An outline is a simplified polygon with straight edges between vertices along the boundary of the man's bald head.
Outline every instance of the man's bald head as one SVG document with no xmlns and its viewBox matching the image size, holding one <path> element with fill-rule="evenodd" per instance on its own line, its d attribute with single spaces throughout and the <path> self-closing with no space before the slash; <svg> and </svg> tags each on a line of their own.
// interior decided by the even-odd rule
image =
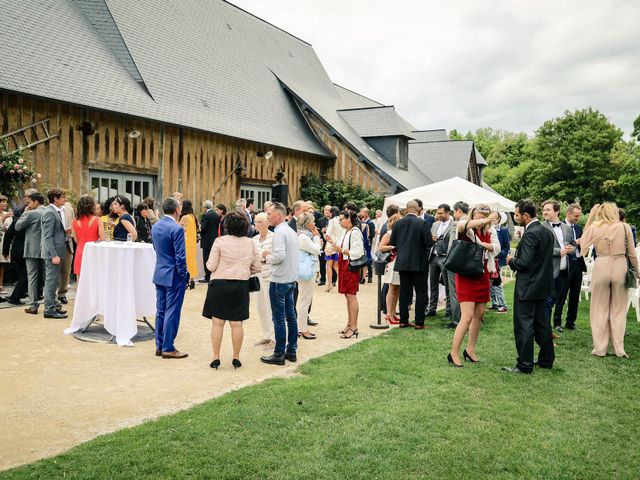
<svg viewBox="0 0 640 480">
<path fill-rule="evenodd" d="M 416 213 L 419 211 L 419 207 L 418 203 L 414 200 L 410 200 L 412 201 L 407 202 L 405 209 L 407 213 Z"/>
</svg>

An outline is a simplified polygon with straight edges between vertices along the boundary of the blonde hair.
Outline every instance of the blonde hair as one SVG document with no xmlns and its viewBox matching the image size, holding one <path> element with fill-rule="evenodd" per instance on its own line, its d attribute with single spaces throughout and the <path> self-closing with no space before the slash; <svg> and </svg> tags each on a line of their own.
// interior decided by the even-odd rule
<svg viewBox="0 0 640 480">
<path fill-rule="evenodd" d="M 263 212 L 261 212 L 257 214 L 254 219 L 254 222 L 263 221 L 268 221 L 268 217 L 267 213 Z"/>
<path fill-rule="evenodd" d="M 308 225 L 314 222 L 315 218 L 313 214 L 308 212 L 304 212 L 300 214 L 299 214 L 296 219 L 298 228 L 308 229 Z"/>
<path fill-rule="evenodd" d="M 399 213 L 397 213 L 388 218 L 387 227 L 390 231 L 393 227 L 393 226 L 401 217 Z"/>
<path fill-rule="evenodd" d="M 616 204 L 612 202 L 605 202 L 598 207 L 594 214 L 593 224 L 599 226 L 605 224 L 611 224 L 619 221 L 619 213 L 618 208 Z"/>
<path fill-rule="evenodd" d="M 484 214 L 486 218 L 492 213 L 490 207 L 485 204 L 477 204 L 472 207 L 469 212 L 468 217 L 469 220 L 474 220 L 474 214 L 479 213 Z M 483 226 L 481 230 L 483 233 L 487 233 L 493 225 L 490 223 Z"/>
</svg>

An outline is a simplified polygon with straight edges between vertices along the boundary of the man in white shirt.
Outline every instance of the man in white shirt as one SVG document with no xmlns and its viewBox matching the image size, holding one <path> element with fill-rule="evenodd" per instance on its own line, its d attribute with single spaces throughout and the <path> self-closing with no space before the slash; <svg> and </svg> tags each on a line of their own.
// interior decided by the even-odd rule
<svg viewBox="0 0 640 480">
<path fill-rule="evenodd" d="M 71 204 L 67 201 L 60 209 L 62 214 L 61 216 L 66 235 L 66 242 L 67 254 L 61 264 L 59 283 L 57 292 L 58 300 L 61 304 L 67 304 L 68 302 L 66 295 L 68 291 L 73 260 L 73 241 L 71 235 L 71 229 L 74 216 L 74 210 Z"/>
<path fill-rule="evenodd" d="M 542 212 L 544 220 L 543 225 L 554 233 L 553 263 L 554 271 L 554 293 L 546 298 L 545 305 L 545 311 L 549 321 L 555 305 L 555 310 L 553 318 L 554 324 L 554 329 L 559 332 L 563 331 L 561 324 L 561 306 L 560 309 L 557 300 L 568 287 L 570 265 L 568 256 L 575 252 L 576 246 L 571 228 L 565 223 L 561 222 L 559 218 L 560 206 L 558 202 L 554 200 L 548 200 L 542 204 Z"/>
<path fill-rule="evenodd" d="M 286 208 L 283 204 L 276 202 L 269 208 L 267 214 L 271 225 L 275 227 L 272 245 L 272 252 L 264 250 L 262 255 L 265 263 L 268 263 L 271 274 L 269 289 L 276 344 L 272 356 L 261 356 L 262 363 L 278 365 L 284 365 L 286 360 L 293 362 L 297 360 L 296 356 L 298 333 L 294 296 L 298 274 L 298 238 L 293 229 L 285 222 Z"/>
</svg>

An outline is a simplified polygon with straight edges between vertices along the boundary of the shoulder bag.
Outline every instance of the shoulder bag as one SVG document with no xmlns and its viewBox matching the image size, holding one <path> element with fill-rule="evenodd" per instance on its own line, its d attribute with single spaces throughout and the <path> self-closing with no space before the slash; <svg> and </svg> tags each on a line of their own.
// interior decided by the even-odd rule
<svg viewBox="0 0 640 480">
<path fill-rule="evenodd" d="M 444 264 L 444 267 L 449 271 L 465 276 L 474 277 L 484 274 L 484 247 L 478 243 L 474 232 L 473 234 L 474 242 L 457 239 L 453 241 Z"/>
<path fill-rule="evenodd" d="M 637 284 L 636 273 L 633 266 L 630 261 L 628 253 L 628 240 L 626 228 L 623 223 L 623 227 L 625 234 L 625 255 L 627 262 L 627 269 L 625 279 L 625 288 L 632 289 L 637 288 Z"/>
<path fill-rule="evenodd" d="M 369 264 L 368 259 L 366 254 L 363 254 L 360 258 L 354 259 L 349 258 L 348 262 L 350 263 L 348 267 L 349 271 L 354 272 L 359 272 L 363 268 Z M 348 234 L 349 236 L 349 249 L 350 251 L 351 237 L 353 233 L 353 229 L 351 229 Z M 357 228 L 355 229 L 360 233 L 363 233 Z"/>
</svg>

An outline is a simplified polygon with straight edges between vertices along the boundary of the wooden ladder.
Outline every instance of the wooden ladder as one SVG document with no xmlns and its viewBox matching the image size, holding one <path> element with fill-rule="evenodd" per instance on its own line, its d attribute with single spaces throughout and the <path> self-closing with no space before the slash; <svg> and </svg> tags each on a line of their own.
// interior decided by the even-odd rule
<svg viewBox="0 0 640 480">
<path fill-rule="evenodd" d="M 12 148 L 7 141 L 7 149 L 9 153 L 13 153 L 28 149 L 57 137 L 57 134 L 51 134 L 49 130 L 49 118 L 40 121 L 0 136 L 0 140 L 3 139 L 12 140 L 14 144 Z"/>
</svg>

